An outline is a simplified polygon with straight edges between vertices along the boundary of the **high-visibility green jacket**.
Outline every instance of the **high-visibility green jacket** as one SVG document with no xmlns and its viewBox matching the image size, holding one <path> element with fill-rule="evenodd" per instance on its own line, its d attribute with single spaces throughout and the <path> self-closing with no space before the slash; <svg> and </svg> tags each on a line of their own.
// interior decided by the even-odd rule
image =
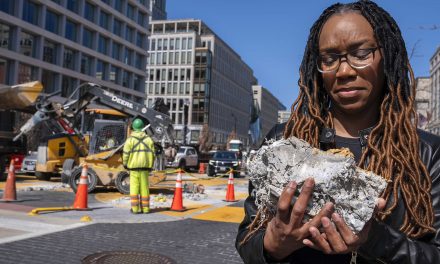
<svg viewBox="0 0 440 264">
<path fill-rule="evenodd" d="M 123 152 L 123 164 L 127 169 L 132 170 L 136 170 L 151 169 L 153 166 L 155 149 L 154 148 L 154 144 L 151 138 L 145 132 L 137 131 L 133 131 L 130 137 L 128 137 L 124 145 Z"/>
</svg>

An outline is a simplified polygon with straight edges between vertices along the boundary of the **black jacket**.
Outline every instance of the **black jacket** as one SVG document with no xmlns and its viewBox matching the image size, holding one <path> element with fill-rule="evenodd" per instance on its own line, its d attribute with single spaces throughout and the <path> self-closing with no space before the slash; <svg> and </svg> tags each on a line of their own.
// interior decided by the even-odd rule
<svg viewBox="0 0 440 264">
<path fill-rule="evenodd" d="M 440 263 L 440 137 L 419 130 L 420 154 L 423 162 L 426 166 L 432 179 L 432 199 L 434 214 L 434 227 L 436 230 L 435 234 L 425 236 L 418 239 L 410 239 L 403 233 L 398 230 L 403 221 L 405 210 L 402 199 L 399 199 L 397 207 L 389 217 L 383 222 L 374 222 L 371 228 L 368 240 L 358 251 L 357 263 L 415 263 L 419 264 L 436 263 Z M 245 245 L 240 245 L 240 242 L 248 232 L 247 228 L 257 211 L 253 198 L 250 194 L 244 203 L 245 217 L 239 227 L 238 234 L 236 240 L 236 247 L 240 255 L 245 263 L 259 264 L 260 263 L 272 263 L 264 257 L 263 246 L 264 230 L 259 230 Z M 350 263 L 351 254 L 339 255 L 326 255 L 319 251 L 306 247 L 296 251 L 282 262 L 299 264 L 308 263 Z M 274 127 L 269 133 L 267 138 L 281 139 L 285 123 Z M 249 194 L 252 193 L 253 186 L 249 182 Z"/>
</svg>

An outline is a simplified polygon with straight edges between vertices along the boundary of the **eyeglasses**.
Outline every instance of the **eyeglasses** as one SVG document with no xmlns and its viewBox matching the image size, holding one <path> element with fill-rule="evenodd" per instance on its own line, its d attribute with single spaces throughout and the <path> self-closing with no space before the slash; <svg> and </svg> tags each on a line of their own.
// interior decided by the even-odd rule
<svg viewBox="0 0 440 264">
<path fill-rule="evenodd" d="M 345 58 L 348 64 L 353 68 L 358 69 L 362 69 L 367 67 L 372 64 L 374 60 L 374 56 L 375 52 L 379 47 L 373 47 L 375 48 L 358 49 L 342 54 L 331 53 L 319 54 L 317 62 L 317 68 L 319 72 L 323 73 L 327 73 L 334 72 L 338 70 L 341 63 L 341 59 Z"/>
</svg>

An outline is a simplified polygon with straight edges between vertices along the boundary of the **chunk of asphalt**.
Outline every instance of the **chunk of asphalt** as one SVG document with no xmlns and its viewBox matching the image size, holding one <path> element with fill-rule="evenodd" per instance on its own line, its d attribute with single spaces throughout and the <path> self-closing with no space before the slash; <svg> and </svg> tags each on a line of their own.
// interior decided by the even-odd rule
<svg viewBox="0 0 440 264">
<path fill-rule="evenodd" d="M 311 147 L 308 143 L 295 137 L 273 141 L 269 141 L 267 146 L 262 147 L 251 159 L 248 165 L 250 179 L 255 188 L 255 203 L 259 209 L 268 208 L 271 214 L 275 216 L 278 199 L 286 185 L 291 181 L 297 182 L 299 188 L 295 194 L 297 198 L 305 180 L 310 177 L 314 178 L 315 185 L 312 197 L 303 220 L 305 222 L 309 220 L 319 212 L 326 202 L 333 202 L 336 211 L 345 221 L 355 234 L 360 232 L 366 223 L 372 216 L 379 196 L 386 186 L 386 180 L 376 174 L 361 169 L 357 167 L 353 156 L 348 149 L 335 149 L 324 151 Z M 296 201 L 294 197 L 292 204 Z"/>
</svg>

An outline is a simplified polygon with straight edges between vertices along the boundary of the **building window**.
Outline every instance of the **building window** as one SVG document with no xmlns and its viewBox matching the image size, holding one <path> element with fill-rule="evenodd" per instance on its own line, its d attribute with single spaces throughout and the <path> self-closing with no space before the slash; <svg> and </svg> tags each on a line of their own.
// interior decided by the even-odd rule
<svg viewBox="0 0 440 264">
<path fill-rule="evenodd" d="M 72 94 L 73 90 L 74 92 L 75 79 L 71 77 L 67 76 L 62 76 L 61 91 L 61 96 L 66 97 Z"/>
<path fill-rule="evenodd" d="M 135 56 L 135 67 L 141 70 L 144 70 L 144 67 L 142 67 L 143 65 L 142 66 L 143 62 L 142 57 L 140 54 L 136 53 Z"/>
<path fill-rule="evenodd" d="M 24 0 L 23 3 L 23 12 L 22 14 L 23 20 L 35 25 L 38 25 L 39 15 L 40 10 L 40 6 L 29 0 Z"/>
<path fill-rule="evenodd" d="M 163 42 L 163 50 L 167 50 L 168 48 L 168 39 L 164 39 Z"/>
<path fill-rule="evenodd" d="M 187 64 L 191 64 L 192 62 L 192 52 L 188 51 L 190 52 L 187 52 Z"/>
<path fill-rule="evenodd" d="M 113 26 L 113 33 L 118 36 L 121 36 L 122 28 L 122 22 L 120 20 L 116 19 L 114 19 Z"/>
<path fill-rule="evenodd" d="M 117 82 L 119 78 L 119 68 L 115 67 L 116 66 L 111 66 L 110 71 L 109 81 L 116 83 L 117 83 Z"/>
<path fill-rule="evenodd" d="M 175 46 L 176 50 L 180 50 L 180 38 L 176 38 L 176 45 Z"/>
<path fill-rule="evenodd" d="M 187 39 L 186 38 L 182 38 L 182 50 L 186 50 L 187 48 Z"/>
<path fill-rule="evenodd" d="M 46 40 L 44 44 L 43 51 L 43 60 L 50 63 L 56 64 L 56 60 L 57 60 L 56 56 L 57 52 L 57 45 L 54 43 L 50 42 Z"/>
<path fill-rule="evenodd" d="M 162 39 L 158 39 L 158 41 L 157 50 L 160 51 L 162 50 Z"/>
<path fill-rule="evenodd" d="M 66 24 L 65 37 L 70 40 L 76 42 L 77 38 L 77 24 L 70 20 L 66 20 Z"/>
<path fill-rule="evenodd" d="M 110 24 L 110 15 L 108 13 L 101 11 L 100 16 L 100 23 L 99 21 L 100 26 L 104 28 L 105 29 L 109 30 Z"/>
<path fill-rule="evenodd" d="M 170 41 L 170 50 L 174 50 L 174 38 L 171 38 Z"/>
<path fill-rule="evenodd" d="M 36 37 L 30 34 L 23 31 L 21 31 L 20 36 L 20 53 L 27 56 L 36 57 Z M 1 36 L 3 32 L 0 28 L 0 36 Z M 3 42 L 1 39 L 0 41 Z M 1 24 L 0 27 L 1 29 Z"/>
<path fill-rule="evenodd" d="M 120 13 L 122 10 L 122 1 L 120 0 L 114 0 L 114 6 L 113 4 L 114 9 L 118 10 Z"/>
<path fill-rule="evenodd" d="M 67 0 L 67 9 L 75 13 L 78 13 L 79 8 L 78 3 L 80 1 L 74 0 Z"/>
<path fill-rule="evenodd" d="M 127 48 L 125 48 L 124 57 L 124 63 L 128 65 L 132 66 L 133 62 L 133 58 L 132 60 L 133 55 L 133 51 Z"/>
<path fill-rule="evenodd" d="M 59 32 L 59 15 L 49 10 L 47 10 L 46 13 L 46 20 L 45 29 L 53 33 L 58 34 Z"/>
<path fill-rule="evenodd" d="M 95 22 L 95 13 L 96 7 L 88 2 L 86 1 L 85 5 L 84 16 L 86 19 L 92 22 Z"/>
<path fill-rule="evenodd" d="M 126 40 L 132 43 L 133 42 L 134 30 L 134 29 L 129 26 L 126 26 L 125 37 Z"/>
<path fill-rule="evenodd" d="M 3 84 L 7 83 L 8 80 L 7 75 L 9 71 L 8 68 L 7 62 L 4 58 L 3 60 L 0 56 L 0 83 Z"/>
<path fill-rule="evenodd" d="M 2 11 L 11 15 L 14 15 L 14 4 L 15 0 L 1 0 L 0 3 L 0 11 Z"/>
<path fill-rule="evenodd" d="M 146 36 L 145 35 L 140 33 L 141 32 L 137 32 L 137 37 L 136 44 L 138 47 L 143 48 L 144 38 L 146 38 Z"/>
<path fill-rule="evenodd" d="M 75 70 L 75 51 L 74 51 L 70 49 L 65 48 L 64 50 L 63 61 L 63 67 L 66 68 L 73 70 Z"/>
<path fill-rule="evenodd" d="M 117 60 L 120 60 L 121 49 L 121 45 L 117 43 L 113 42 L 112 53 L 112 57 Z"/>
<path fill-rule="evenodd" d="M 135 74 L 133 78 L 133 86 L 134 86 L 133 88 L 137 91 L 143 92 L 141 91 L 143 91 L 142 87 L 143 87 L 141 84 L 141 78 L 140 76 Z"/>
<path fill-rule="evenodd" d="M 103 54 L 107 55 L 108 54 L 109 40 L 109 39 L 104 37 L 101 35 L 100 34 L 98 41 L 98 51 Z"/>
<path fill-rule="evenodd" d="M 93 32 L 90 30 L 86 28 L 84 28 L 83 31 L 83 38 L 82 43 L 83 41 L 83 46 L 85 46 L 91 49 L 93 49 Z"/>
<path fill-rule="evenodd" d="M 10 49 L 11 47 L 10 42 L 11 44 L 11 33 L 10 26 L 5 24 L 0 23 L 0 47 L 6 49 Z"/>
<path fill-rule="evenodd" d="M 49 93 L 51 93 L 55 91 L 55 83 L 56 77 L 55 73 L 47 70 L 42 69 L 42 77 L 41 81 L 44 88 L 44 92 Z"/>
<path fill-rule="evenodd" d="M 125 87 L 129 88 L 129 72 L 125 71 L 123 71 L 122 85 Z"/>
<path fill-rule="evenodd" d="M 37 68 L 27 64 L 20 63 L 19 65 L 18 74 L 18 83 L 23 83 L 32 81 L 38 79 L 37 76 Z"/>
<path fill-rule="evenodd" d="M 92 75 L 92 68 L 93 58 L 90 56 L 83 54 L 81 60 L 81 70 L 80 68 L 81 73 L 89 75 Z"/>
<path fill-rule="evenodd" d="M 148 16 L 142 12 L 139 11 L 138 14 L 138 24 L 144 27 L 146 23 L 145 24 L 146 20 L 146 16 Z"/>
<path fill-rule="evenodd" d="M 96 74 L 96 78 L 103 80 L 107 80 L 106 69 L 106 65 L 103 61 L 99 60 L 97 60 Z"/>
<path fill-rule="evenodd" d="M 192 38 L 188 38 L 188 49 L 192 49 Z"/>
<path fill-rule="evenodd" d="M 126 12 L 126 16 L 132 20 L 135 21 L 135 16 L 134 18 L 135 7 L 130 4 L 128 4 L 127 7 Z"/>
</svg>

